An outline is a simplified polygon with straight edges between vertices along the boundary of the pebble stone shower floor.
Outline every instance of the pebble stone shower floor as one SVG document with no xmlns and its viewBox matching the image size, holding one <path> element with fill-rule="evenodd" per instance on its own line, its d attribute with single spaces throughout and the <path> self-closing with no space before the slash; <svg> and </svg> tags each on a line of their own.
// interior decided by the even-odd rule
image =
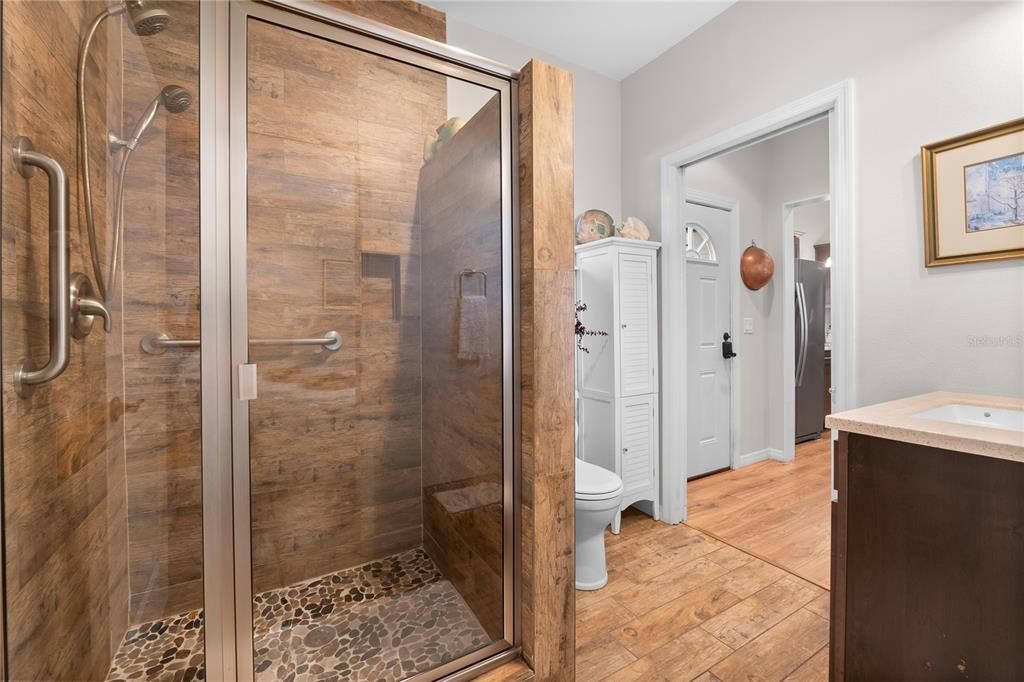
<svg viewBox="0 0 1024 682">
<path fill-rule="evenodd" d="M 452 584 L 443 578 L 435 563 L 419 548 L 298 584 L 262 593 L 254 598 L 255 667 L 257 680 L 382 682 L 395 681 L 435 667 L 490 643 L 490 639 Z M 113 661 L 107 682 L 132 680 L 182 682 L 205 679 L 201 610 L 130 627 Z"/>
</svg>

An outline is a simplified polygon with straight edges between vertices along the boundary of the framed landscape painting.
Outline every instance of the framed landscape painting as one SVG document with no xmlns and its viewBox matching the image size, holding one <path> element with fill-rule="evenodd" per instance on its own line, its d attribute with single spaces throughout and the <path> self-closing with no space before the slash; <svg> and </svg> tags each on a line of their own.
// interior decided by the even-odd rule
<svg viewBox="0 0 1024 682">
<path fill-rule="evenodd" d="M 924 207 L 925 263 L 928 267 L 944 265 L 1024 257 L 1024 118 L 922 147 L 921 153 Z"/>
</svg>

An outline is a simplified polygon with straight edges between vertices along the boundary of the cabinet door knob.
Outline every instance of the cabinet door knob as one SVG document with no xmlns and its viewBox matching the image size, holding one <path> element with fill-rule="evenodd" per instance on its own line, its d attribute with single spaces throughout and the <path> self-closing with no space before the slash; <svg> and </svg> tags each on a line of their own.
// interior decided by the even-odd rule
<svg viewBox="0 0 1024 682">
<path fill-rule="evenodd" d="M 621 326 L 622 329 L 626 329 L 627 328 L 627 324 L 626 323 L 622 323 Z"/>
<path fill-rule="evenodd" d="M 621 449 L 623 450 L 623 453 L 628 453 L 628 448 L 623 447 L 625 448 Z"/>
</svg>

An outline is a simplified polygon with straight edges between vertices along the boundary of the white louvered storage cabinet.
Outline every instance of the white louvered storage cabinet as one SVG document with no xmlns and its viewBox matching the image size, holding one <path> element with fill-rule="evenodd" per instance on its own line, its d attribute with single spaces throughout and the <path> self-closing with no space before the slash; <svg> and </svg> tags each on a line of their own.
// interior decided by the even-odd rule
<svg viewBox="0 0 1024 682">
<path fill-rule="evenodd" d="M 585 336 L 581 343 L 589 352 L 577 350 L 577 377 L 580 429 L 579 454 L 587 461 L 617 472 L 624 484 L 623 509 L 639 501 L 650 501 L 655 518 L 659 516 L 658 389 L 657 253 L 660 243 L 612 237 L 576 246 L 576 299 L 588 307 L 579 317 L 589 330 L 608 332 L 608 336 Z M 619 532 L 618 515 L 613 525 L 613 532 Z"/>
</svg>

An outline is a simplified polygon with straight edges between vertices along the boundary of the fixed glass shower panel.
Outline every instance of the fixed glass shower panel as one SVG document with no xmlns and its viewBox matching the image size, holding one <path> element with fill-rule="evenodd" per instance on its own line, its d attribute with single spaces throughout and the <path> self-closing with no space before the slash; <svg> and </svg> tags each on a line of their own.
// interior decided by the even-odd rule
<svg viewBox="0 0 1024 682">
<path fill-rule="evenodd" d="M 245 21 L 245 153 L 244 296 L 235 306 L 244 310 L 241 368 L 247 401 L 251 548 L 253 667 L 260 681 L 307 674 L 309 679 L 396 680 L 439 671 L 457 659 L 503 642 L 506 636 L 506 441 L 505 227 L 502 155 L 503 103 L 500 91 L 448 76 L 424 61 L 375 52 L 373 43 L 350 44 L 351 34 L 303 22 L 277 22 L 249 16 Z"/>
<path fill-rule="evenodd" d="M 149 354 L 140 342 L 153 331 L 195 338 L 199 334 L 198 2 L 131 3 L 17 0 L 3 3 L 2 192 L 2 325 L 4 678 L 12 680 L 121 680 L 145 670 L 149 679 L 200 675 L 204 662 L 200 378 L 198 353 Z"/>
</svg>

